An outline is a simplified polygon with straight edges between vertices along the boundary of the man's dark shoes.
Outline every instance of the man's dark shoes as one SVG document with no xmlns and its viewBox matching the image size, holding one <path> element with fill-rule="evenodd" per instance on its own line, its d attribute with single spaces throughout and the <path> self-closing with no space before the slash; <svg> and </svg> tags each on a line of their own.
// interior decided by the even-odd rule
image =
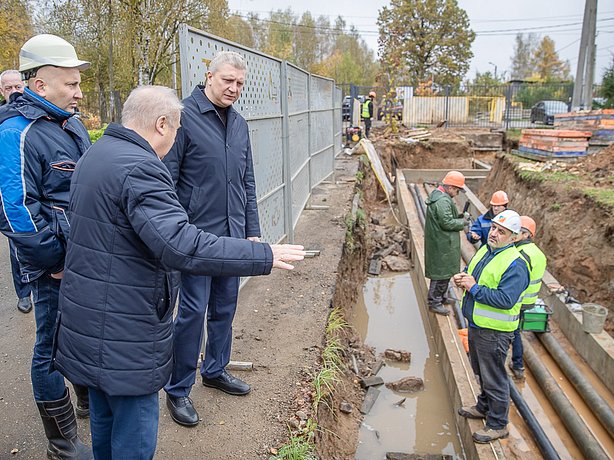
<svg viewBox="0 0 614 460">
<path fill-rule="evenodd" d="M 218 377 L 210 378 L 202 377 L 202 382 L 204 386 L 218 389 L 230 395 L 246 395 L 251 391 L 251 387 L 246 383 L 239 379 L 233 376 L 225 370 Z"/>
<path fill-rule="evenodd" d="M 32 302 L 30 297 L 28 296 L 29 297 L 20 298 L 18 299 L 17 308 L 20 312 L 25 313 L 23 314 L 28 313 L 32 310 L 33 307 Z"/>
<path fill-rule="evenodd" d="M 431 306 L 429 307 L 429 311 L 440 315 L 447 316 L 449 315 L 449 310 L 442 305 L 437 305 L 439 306 Z"/>
<path fill-rule="evenodd" d="M 168 394 L 166 396 L 166 404 L 173 420 L 177 423 L 184 426 L 196 426 L 199 422 L 199 417 L 190 398 L 188 397 L 175 397 Z"/>
<path fill-rule="evenodd" d="M 486 418 L 486 414 L 484 414 L 478 410 L 476 406 L 465 406 L 458 409 L 458 414 L 463 417 L 473 419 L 482 419 Z"/>
</svg>

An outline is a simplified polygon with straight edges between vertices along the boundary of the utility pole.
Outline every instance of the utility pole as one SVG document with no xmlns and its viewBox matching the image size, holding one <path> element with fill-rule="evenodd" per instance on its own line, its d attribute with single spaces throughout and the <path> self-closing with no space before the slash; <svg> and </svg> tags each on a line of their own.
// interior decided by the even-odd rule
<svg viewBox="0 0 614 460">
<path fill-rule="evenodd" d="M 596 48 L 595 43 L 596 27 L 597 5 L 597 0 L 585 0 L 585 6 L 583 23 L 576 75 L 574 86 L 572 101 L 572 110 L 577 110 L 583 108 L 591 109 L 592 104 L 592 90 L 594 74 L 595 56 Z"/>
</svg>

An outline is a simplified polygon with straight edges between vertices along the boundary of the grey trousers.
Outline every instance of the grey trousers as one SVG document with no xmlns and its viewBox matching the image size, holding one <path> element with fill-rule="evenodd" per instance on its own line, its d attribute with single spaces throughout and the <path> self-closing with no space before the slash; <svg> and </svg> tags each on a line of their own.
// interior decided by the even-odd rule
<svg viewBox="0 0 614 460">
<path fill-rule="evenodd" d="M 430 280 L 430 283 L 427 298 L 427 304 L 429 308 L 436 308 L 442 306 L 448 286 L 450 278 L 446 279 L 440 280 Z"/>
</svg>

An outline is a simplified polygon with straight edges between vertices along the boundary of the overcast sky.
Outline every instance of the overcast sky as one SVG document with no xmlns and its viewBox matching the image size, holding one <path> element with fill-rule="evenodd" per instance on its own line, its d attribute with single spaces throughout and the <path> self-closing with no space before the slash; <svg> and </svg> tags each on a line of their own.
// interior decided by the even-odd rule
<svg viewBox="0 0 614 460">
<path fill-rule="evenodd" d="M 458 0 L 459 5 L 467 11 L 473 30 L 478 34 L 472 46 L 474 55 L 468 77 L 472 77 L 477 72 L 493 71 L 496 64 L 498 74 L 509 71 L 515 36 L 518 32 L 534 32 L 541 36 L 548 35 L 555 41 L 556 48 L 561 58 L 570 62 L 572 73 L 575 77 L 584 7 L 584 0 Z M 390 3 L 386 0 L 229 0 L 230 10 L 245 15 L 248 11 L 258 12 L 260 17 L 265 17 L 273 9 L 282 9 L 291 8 L 297 15 L 308 10 L 315 16 L 324 15 L 329 17 L 332 23 L 339 14 L 349 23 L 354 25 L 370 48 L 377 52 L 377 38 L 378 34 L 376 22 L 379 10 Z M 596 83 L 600 83 L 605 69 L 611 63 L 614 50 L 614 0 L 598 0 L 597 33 Z"/>
</svg>

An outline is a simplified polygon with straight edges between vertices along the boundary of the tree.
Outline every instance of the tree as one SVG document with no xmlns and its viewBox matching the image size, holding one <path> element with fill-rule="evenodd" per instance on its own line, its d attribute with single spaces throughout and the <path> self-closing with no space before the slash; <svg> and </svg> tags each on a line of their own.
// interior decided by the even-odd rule
<svg viewBox="0 0 614 460">
<path fill-rule="evenodd" d="M 398 81 L 406 80 L 416 86 L 421 82 L 431 79 L 438 85 L 457 85 L 469 69 L 469 63 L 472 56 L 471 46 L 476 34 L 471 30 L 468 17 L 465 11 L 459 7 L 456 0 L 391 0 L 391 5 L 382 9 L 377 20 L 379 31 L 379 49 L 381 61 L 385 71 L 390 73 L 389 78 Z"/>
<path fill-rule="evenodd" d="M 613 54 L 610 66 L 606 70 L 603 77 L 601 89 L 601 94 L 606 100 L 604 108 L 614 108 L 614 56 Z"/>
<path fill-rule="evenodd" d="M 21 0 L 1 0 L 0 5 L 0 44 L 0 74 L 4 69 L 18 69 L 18 57 L 20 48 L 33 34 L 33 30 L 31 18 L 25 1 Z"/>
<path fill-rule="evenodd" d="M 535 67 L 535 54 L 538 44 L 537 34 L 531 33 L 527 35 L 521 34 L 516 34 L 514 52 L 512 57 L 511 72 L 511 78 L 514 80 L 527 80 L 533 75 Z"/>
<path fill-rule="evenodd" d="M 548 82 L 553 81 L 561 81 L 570 80 L 569 63 L 561 61 L 555 49 L 555 43 L 550 37 L 545 36 L 540 43 L 534 54 L 534 59 L 535 65 L 534 76 L 537 76 L 540 81 Z"/>
</svg>

